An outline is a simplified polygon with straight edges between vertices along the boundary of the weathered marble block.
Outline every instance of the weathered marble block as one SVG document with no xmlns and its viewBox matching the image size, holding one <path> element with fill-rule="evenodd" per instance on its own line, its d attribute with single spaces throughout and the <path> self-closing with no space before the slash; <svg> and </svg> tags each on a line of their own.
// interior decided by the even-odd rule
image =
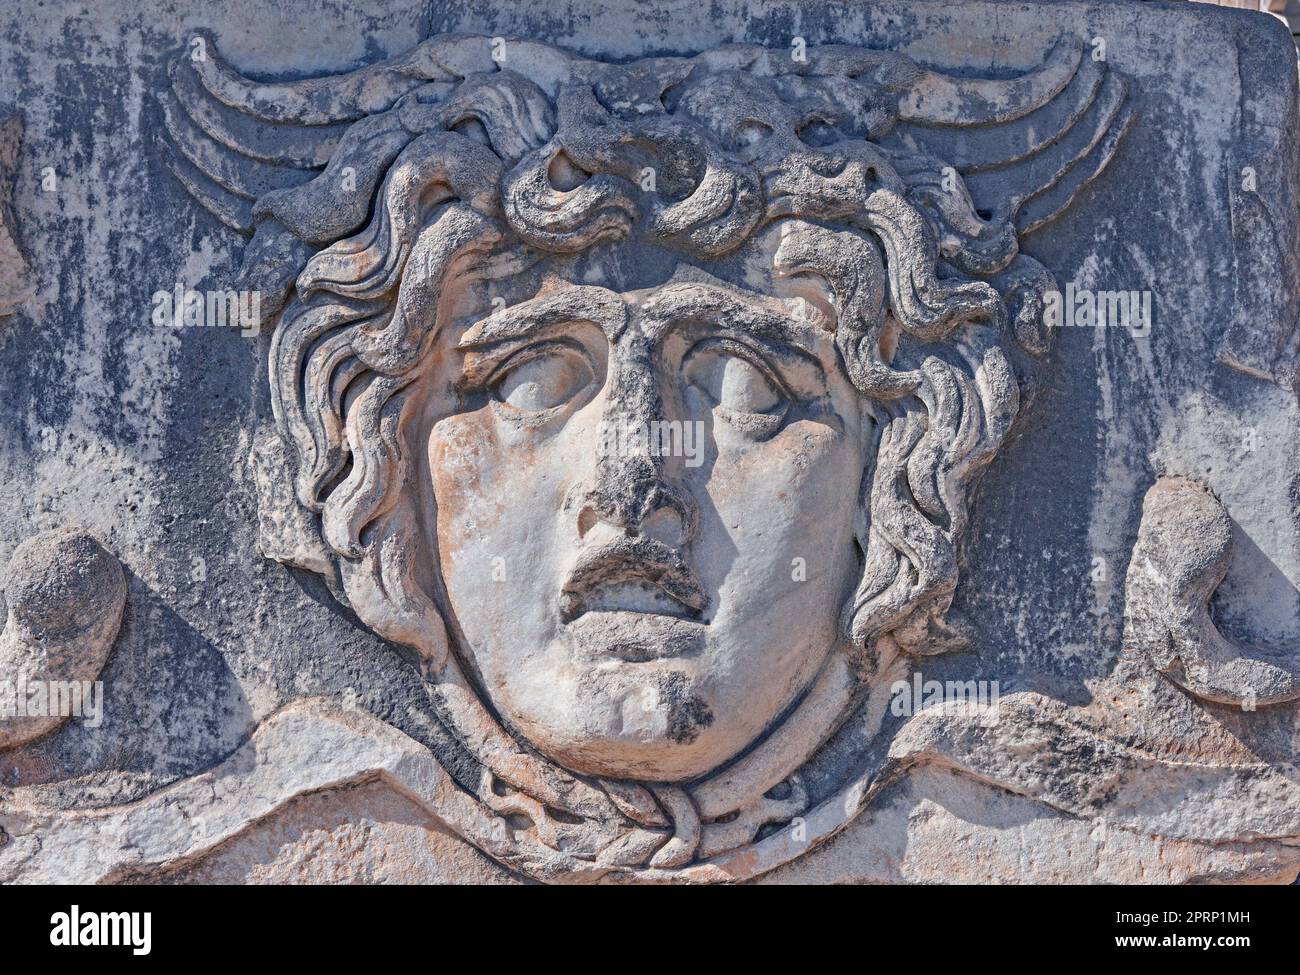
<svg viewBox="0 0 1300 975">
<path fill-rule="evenodd" d="M 7 622 L 0 636 L 0 882 L 612 882 L 1293 882 L 1300 871 L 1300 399 L 1300 174 L 1296 47 L 1282 22 L 1263 14 L 1179 2 L 569 2 L 181 4 L 50 6 L 17 0 L 0 17 L 0 223 L 1 562 Z"/>
</svg>

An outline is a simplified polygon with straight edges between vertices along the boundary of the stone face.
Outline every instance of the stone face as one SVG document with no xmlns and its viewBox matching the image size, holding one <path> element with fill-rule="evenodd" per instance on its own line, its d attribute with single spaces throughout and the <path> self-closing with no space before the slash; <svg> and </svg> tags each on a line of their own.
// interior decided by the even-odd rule
<svg viewBox="0 0 1300 975">
<path fill-rule="evenodd" d="M 45 272 L 0 353 L 18 408 L 5 461 L 11 539 L 62 523 L 86 524 L 120 555 L 130 575 L 89 535 L 54 531 L 21 543 L 11 559 L 0 667 L 49 680 L 103 681 L 104 720 L 0 718 L 0 882 L 1291 882 L 1300 869 L 1300 797 L 1294 779 L 1300 694 L 1300 569 L 1296 320 L 1300 306 L 1295 47 L 1274 18 L 1192 5 L 935 3 L 682 5 L 668 21 L 622 0 L 526 14 L 507 3 L 440 7 L 430 19 L 238 5 L 227 12 L 84 14 L 80 39 L 99 74 L 89 156 L 71 154 L 60 101 L 39 94 L 44 68 L 0 63 L 29 120 L 22 171 L 55 176 L 17 185 L 16 206 L 36 269 L 79 259 L 76 283 Z M 0 39 L 39 51 L 51 41 L 28 23 Z M 134 184 L 105 169 L 104 154 L 130 160 Z"/>
</svg>

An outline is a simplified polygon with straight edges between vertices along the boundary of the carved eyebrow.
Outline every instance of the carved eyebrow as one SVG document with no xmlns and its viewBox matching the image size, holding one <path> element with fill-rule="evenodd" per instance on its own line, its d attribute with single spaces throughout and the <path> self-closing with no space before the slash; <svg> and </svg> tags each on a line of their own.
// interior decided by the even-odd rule
<svg viewBox="0 0 1300 975">
<path fill-rule="evenodd" d="M 812 338 L 818 330 L 811 326 L 800 324 L 787 313 L 764 307 L 727 289 L 703 284 L 668 285 L 644 305 L 641 318 L 643 328 L 652 338 L 660 338 L 674 328 L 697 323 L 706 323 L 716 329 L 747 335 L 810 359 L 820 367 L 821 362 Z"/>
<path fill-rule="evenodd" d="M 607 289 L 589 286 L 574 286 L 525 301 L 485 317 L 469 328 L 456 344 L 458 350 L 479 350 L 527 338 L 532 338 L 551 330 L 577 323 L 589 323 L 601 328 L 613 342 L 627 325 L 628 309 L 620 295 Z"/>
</svg>

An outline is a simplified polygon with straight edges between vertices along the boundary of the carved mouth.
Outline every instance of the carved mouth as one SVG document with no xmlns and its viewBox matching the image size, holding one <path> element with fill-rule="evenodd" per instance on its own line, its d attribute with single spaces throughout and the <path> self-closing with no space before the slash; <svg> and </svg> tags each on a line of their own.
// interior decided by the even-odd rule
<svg viewBox="0 0 1300 975">
<path fill-rule="evenodd" d="M 560 592 L 561 618 L 566 624 L 591 611 L 645 614 L 699 620 L 709 601 L 696 576 L 678 552 L 654 539 L 643 537 L 625 537 L 581 555 Z"/>
<path fill-rule="evenodd" d="M 706 640 L 707 626 L 704 622 L 673 615 L 634 611 L 591 609 L 565 627 L 577 657 L 595 661 L 619 660 L 628 663 L 644 663 L 688 657 L 698 655 Z"/>
</svg>

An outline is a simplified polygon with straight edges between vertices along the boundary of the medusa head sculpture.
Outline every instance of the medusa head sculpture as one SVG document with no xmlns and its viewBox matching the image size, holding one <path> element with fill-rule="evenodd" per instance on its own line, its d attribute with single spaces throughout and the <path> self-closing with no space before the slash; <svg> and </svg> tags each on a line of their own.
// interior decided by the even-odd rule
<svg viewBox="0 0 1300 975">
<path fill-rule="evenodd" d="M 173 171 L 199 203 L 248 240 L 241 275 L 262 296 L 275 441 L 270 473 L 287 487 L 263 494 L 281 534 L 265 543 L 281 559 L 322 574 L 367 627 L 418 656 L 433 710 L 456 743 L 457 831 L 496 859 L 537 879 L 738 880 L 795 858 L 851 820 L 872 790 L 871 772 L 805 775 L 820 750 L 871 697 L 885 669 L 964 645 L 949 620 L 973 488 L 1029 400 L 1050 339 L 1040 311 L 1053 277 L 1020 249 L 1021 237 L 1057 217 L 1111 159 L 1129 117 L 1124 80 L 1065 39 L 1031 72 L 1003 79 L 949 78 L 896 53 L 846 46 L 772 50 L 748 44 L 615 65 L 528 40 L 437 36 L 401 57 L 344 75 L 284 83 L 250 82 L 227 65 L 203 35 L 175 63 L 163 107 Z"/>
</svg>

